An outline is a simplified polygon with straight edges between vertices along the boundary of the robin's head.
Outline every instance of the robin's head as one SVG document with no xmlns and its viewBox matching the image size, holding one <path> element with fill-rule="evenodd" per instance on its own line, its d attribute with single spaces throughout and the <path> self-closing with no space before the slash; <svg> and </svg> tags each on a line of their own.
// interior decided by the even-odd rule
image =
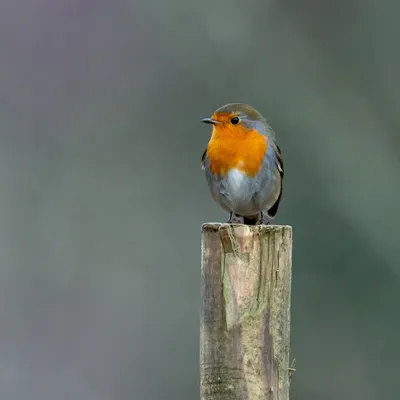
<svg viewBox="0 0 400 400">
<path fill-rule="evenodd" d="M 213 132 L 223 131 L 227 133 L 241 133 L 243 134 L 249 131 L 257 131 L 262 134 L 265 134 L 269 133 L 268 125 L 264 117 L 255 109 L 249 105 L 242 103 L 232 103 L 223 106 L 217 109 L 210 118 L 206 118 L 202 119 L 202 122 L 212 124 L 213 126 Z"/>
<path fill-rule="evenodd" d="M 241 103 L 231 103 L 217 109 L 210 118 L 206 118 L 201 121 L 212 124 L 213 130 L 211 138 L 208 145 L 206 153 L 210 162 L 210 170 L 216 174 L 226 174 L 230 169 L 235 168 L 246 173 L 249 176 L 253 177 L 259 172 L 264 157 L 268 148 L 268 142 L 270 130 L 266 121 L 260 113 L 249 105 Z"/>
</svg>

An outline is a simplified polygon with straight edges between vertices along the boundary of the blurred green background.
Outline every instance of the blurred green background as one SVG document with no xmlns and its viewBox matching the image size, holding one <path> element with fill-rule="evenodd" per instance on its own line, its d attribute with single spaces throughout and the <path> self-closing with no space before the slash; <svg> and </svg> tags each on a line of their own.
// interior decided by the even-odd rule
<svg viewBox="0 0 400 400">
<path fill-rule="evenodd" d="M 400 271 L 399 258 L 400 152 L 399 3 L 391 1 L 351 0 L 323 1 L 244 1 L 122 0 L 5 0 L 0 3 L 0 190 L 0 395 L 2 399 L 58 400 L 199 399 L 200 225 L 208 221 L 227 221 L 227 216 L 211 199 L 199 160 L 210 136 L 210 128 L 199 121 L 227 102 L 247 102 L 263 112 L 275 131 L 285 159 L 285 194 L 276 223 L 294 226 L 291 357 L 297 360 L 297 371 L 292 380 L 292 398 L 298 400 L 397 400 L 400 350 Z"/>
</svg>

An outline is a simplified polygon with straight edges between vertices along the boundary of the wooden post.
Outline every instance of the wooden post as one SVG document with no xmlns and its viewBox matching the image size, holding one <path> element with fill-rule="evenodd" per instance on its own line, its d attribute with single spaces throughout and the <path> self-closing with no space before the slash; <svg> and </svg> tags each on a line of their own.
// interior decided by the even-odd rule
<svg viewBox="0 0 400 400">
<path fill-rule="evenodd" d="M 201 400 L 289 400 L 290 301 L 292 249 L 292 228 L 288 226 L 279 226 L 267 225 L 255 226 L 209 223 L 202 226 L 202 299 L 200 345 L 200 380 Z"/>
</svg>

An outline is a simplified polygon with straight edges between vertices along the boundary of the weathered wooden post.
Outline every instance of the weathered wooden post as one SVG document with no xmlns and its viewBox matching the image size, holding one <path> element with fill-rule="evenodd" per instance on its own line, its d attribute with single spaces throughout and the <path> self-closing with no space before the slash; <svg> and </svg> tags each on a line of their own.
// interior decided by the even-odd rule
<svg viewBox="0 0 400 400">
<path fill-rule="evenodd" d="M 209 223 L 202 226 L 202 299 L 200 345 L 200 382 L 201 400 L 289 400 L 290 303 L 292 248 L 292 227 L 268 225 L 254 226 Z"/>
</svg>

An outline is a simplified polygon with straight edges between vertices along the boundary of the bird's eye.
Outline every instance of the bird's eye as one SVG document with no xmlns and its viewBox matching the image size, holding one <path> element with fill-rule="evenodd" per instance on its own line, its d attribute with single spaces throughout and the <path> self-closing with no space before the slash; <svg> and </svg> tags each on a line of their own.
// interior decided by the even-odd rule
<svg viewBox="0 0 400 400">
<path fill-rule="evenodd" d="M 240 121 L 239 117 L 233 117 L 231 120 L 231 124 L 236 125 L 234 124 L 238 124 Z"/>
</svg>

